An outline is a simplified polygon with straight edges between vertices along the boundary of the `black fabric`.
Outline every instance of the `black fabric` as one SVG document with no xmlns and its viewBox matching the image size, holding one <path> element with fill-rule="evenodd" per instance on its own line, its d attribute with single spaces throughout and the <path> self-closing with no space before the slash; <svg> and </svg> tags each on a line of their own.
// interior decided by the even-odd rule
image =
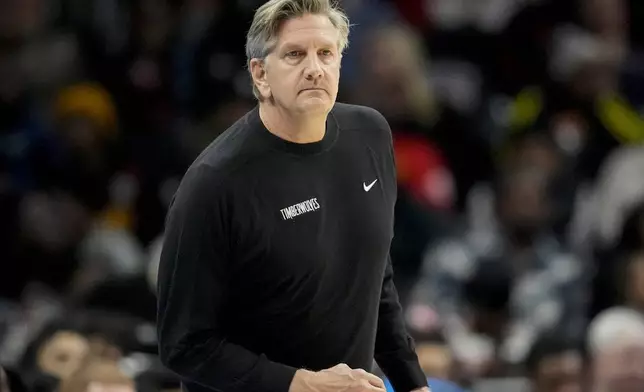
<svg viewBox="0 0 644 392">
<path fill-rule="evenodd" d="M 171 205 L 159 271 L 158 326 L 161 358 L 166 366 L 182 377 L 184 390 L 248 391 L 259 392 L 287 392 L 297 368 L 320 370 L 342 363 L 369 370 L 375 359 L 398 391 L 409 391 L 427 384 L 419 365 L 412 340 L 406 332 L 389 256 L 397 189 L 391 133 L 386 120 L 373 109 L 337 103 L 329 116 L 325 137 L 317 143 L 298 144 L 279 139 L 263 126 L 256 107 L 213 142 L 190 167 Z"/>
</svg>

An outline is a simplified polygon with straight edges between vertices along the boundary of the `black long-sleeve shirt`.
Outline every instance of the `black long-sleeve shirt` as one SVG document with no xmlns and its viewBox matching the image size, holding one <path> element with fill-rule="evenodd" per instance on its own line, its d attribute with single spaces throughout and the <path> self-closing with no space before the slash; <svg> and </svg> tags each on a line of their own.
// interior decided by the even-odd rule
<svg viewBox="0 0 644 392">
<path fill-rule="evenodd" d="M 397 391 L 409 391 L 427 384 L 406 330 L 392 276 L 389 248 L 393 234 L 393 215 L 397 189 L 390 128 L 384 118 L 374 109 L 337 103 L 328 118 L 326 134 L 321 141 L 307 144 L 291 143 L 275 136 L 263 126 L 256 107 L 215 140 L 189 168 L 175 196 L 168 217 L 158 280 L 158 324 L 161 358 L 165 365 L 182 377 L 185 388 L 192 392 L 205 388 L 217 391 L 287 392 L 296 369 L 322 370 L 340 363 L 370 371 L 374 357 Z"/>
</svg>

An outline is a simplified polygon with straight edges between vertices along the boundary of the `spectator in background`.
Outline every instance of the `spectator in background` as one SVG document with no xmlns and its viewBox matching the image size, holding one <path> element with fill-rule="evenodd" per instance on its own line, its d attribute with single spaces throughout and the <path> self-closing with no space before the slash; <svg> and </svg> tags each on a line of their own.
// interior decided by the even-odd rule
<svg viewBox="0 0 644 392">
<path fill-rule="evenodd" d="M 395 8 L 390 2 L 375 0 L 342 0 L 342 6 L 353 24 L 351 34 L 352 43 L 343 55 L 343 75 L 340 85 L 339 97 L 343 97 L 348 92 L 350 93 L 359 86 L 360 76 L 364 69 L 361 65 L 364 47 L 367 46 L 372 38 L 371 31 L 382 26 L 400 22 L 400 18 Z"/>
<path fill-rule="evenodd" d="M 565 243 L 569 240 L 570 220 L 573 215 L 576 198 L 575 179 L 573 169 L 568 166 L 568 161 L 554 140 L 547 135 L 536 133 L 517 135 L 510 139 L 509 148 L 501 154 L 498 164 L 502 171 L 514 168 L 539 168 L 550 181 L 548 189 L 549 197 L 549 220 L 553 233 L 561 243 Z"/>
<path fill-rule="evenodd" d="M 50 138 L 47 134 L 48 120 L 43 114 L 43 108 L 53 92 L 63 84 L 76 77 L 80 71 L 78 61 L 78 52 L 73 36 L 54 28 L 55 13 L 47 1 L 40 0 L 24 1 L 12 1 L 0 2 L 0 172 L 5 170 L 11 181 L 11 187 L 21 192 L 27 191 L 38 184 L 31 171 L 33 160 L 38 159 L 41 147 L 48 144 Z M 3 163 L 8 166 L 2 169 Z"/>
<path fill-rule="evenodd" d="M 560 27 L 553 33 L 549 66 L 550 79 L 540 86 L 528 86 L 519 93 L 513 105 L 510 126 L 514 131 L 546 130 L 573 161 L 580 182 L 594 180 L 606 156 L 619 145 L 636 144 L 644 140 L 644 120 L 623 95 L 620 84 L 620 70 L 624 62 L 628 47 L 626 40 L 627 18 L 623 1 L 585 0 L 580 1 L 580 21 L 578 25 L 568 24 Z"/>
<path fill-rule="evenodd" d="M 583 341 L 578 341 L 574 337 L 568 338 L 564 335 L 552 334 L 540 337 L 533 346 L 527 358 L 526 363 L 527 372 L 532 381 L 533 387 L 532 392 L 580 392 L 585 390 L 586 364 Z"/>
<path fill-rule="evenodd" d="M 136 392 L 134 381 L 120 369 L 117 363 L 103 359 L 92 359 L 84 363 L 79 370 L 69 377 L 63 380 L 58 390 L 60 392 L 83 392 L 87 391 L 104 392 Z"/>
<path fill-rule="evenodd" d="M 497 359 L 504 363 L 517 364 L 524 359 L 535 339 L 545 331 L 558 328 L 572 335 L 580 334 L 585 326 L 586 296 L 586 278 L 583 266 L 551 233 L 552 204 L 551 181 L 541 169 L 518 168 L 502 176 L 497 191 L 496 209 L 499 224 L 480 232 L 470 231 L 466 236 L 445 241 L 429 249 L 423 266 L 422 275 L 414 290 L 409 315 L 411 326 L 422 330 L 444 325 L 448 340 L 459 358 L 473 366 L 475 373 L 486 371 Z M 424 318 L 414 316 L 426 312 L 435 313 L 434 317 Z M 434 318 L 431 324 L 425 320 Z M 484 334 L 473 334 L 478 330 Z"/>
<path fill-rule="evenodd" d="M 592 392 L 638 392 L 644 390 L 644 316 L 633 310 L 619 307 L 615 307 L 600 313 L 589 326 L 588 341 L 592 363 L 593 380 L 592 385 Z"/>
<path fill-rule="evenodd" d="M 80 203 L 91 211 L 100 211 L 108 202 L 108 185 L 116 165 L 115 160 L 119 158 L 118 152 L 115 148 L 119 139 L 119 127 L 116 109 L 111 94 L 100 85 L 93 83 L 79 83 L 68 87 L 60 91 L 53 105 L 53 111 L 59 146 L 59 150 L 53 161 L 42 162 L 40 181 L 49 188 L 61 188 L 72 195 Z"/>
<path fill-rule="evenodd" d="M 20 222 L 23 240 L 20 256 L 39 274 L 35 280 L 41 280 L 57 290 L 63 290 L 69 282 L 76 262 L 75 249 L 108 203 L 108 186 L 119 157 L 114 148 L 118 133 L 116 113 L 110 94 L 98 85 L 83 82 L 63 89 L 54 101 L 52 110 L 54 120 L 55 139 L 53 148 L 39 150 L 38 156 L 31 161 L 38 185 L 23 198 L 20 207 Z"/>
<path fill-rule="evenodd" d="M 152 383 L 168 377 L 167 371 L 163 370 L 155 356 L 147 354 L 156 354 L 156 337 L 153 326 L 138 318 L 124 316 L 121 312 L 108 312 L 83 309 L 75 312 L 66 313 L 63 318 L 55 318 L 45 325 L 29 343 L 19 363 L 16 367 L 23 379 L 28 391 L 50 392 L 62 388 L 69 383 L 76 383 L 80 374 L 87 371 L 86 366 L 96 360 L 113 368 L 117 365 L 127 372 L 128 378 L 135 378 L 142 374 Z"/>
<path fill-rule="evenodd" d="M 52 375 L 60 379 L 64 379 L 70 376 L 81 367 L 81 365 L 90 351 L 90 346 L 88 340 L 77 332 L 60 330 L 51 335 L 48 340 L 38 347 L 37 358 L 37 365 L 38 369 L 45 373 Z"/>
<path fill-rule="evenodd" d="M 20 370 L 28 389 L 46 391 L 55 389 L 60 381 L 69 377 L 80 369 L 83 363 L 90 355 L 90 343 L 77 326 L 56 323 L 48 326 L 30 343 L 21 361 Z"/>
<path fill-rule="evenodd" d="M 429 126 L 436 120 L 436 102 L 430 85 L 428 62 L 423 52 L 420 39 L 413 30 L 402 24 L 387 24 L 373 29 L 370 33 L 371 37 L 370 42 L 362 47 L 361 59 L 369 59 L 369 66 L 361 67 L 362 71 L 359 77 L 359 87 L 353 91 L 355 95 L 351 99 L 379 110 L 392 124 L 392 131 L 406 124 L 422 128 Z"/>
</svg>

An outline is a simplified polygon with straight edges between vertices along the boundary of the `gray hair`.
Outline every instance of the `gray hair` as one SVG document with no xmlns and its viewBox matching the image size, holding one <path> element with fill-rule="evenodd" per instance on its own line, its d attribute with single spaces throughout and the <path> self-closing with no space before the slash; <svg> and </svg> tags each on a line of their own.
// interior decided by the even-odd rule
<svg viewBox="0 0 644 392">
<path fill-rule="evenodd" d="M 341 54 L 347 48 L 350 24 L 346 15 L 337 5 L 335 1 L 329 0 L 270 0 L 256 10 L 250 29 L 247 34 L 246 47 L 247 66 L 253 58 L 263 61 L 274 48 L 276 44 L 278 31 L 283 21 L 307 14 L 326 15 L 338 31 L 340 35 L 338 46 Z M 260 100 L 259 92 L 253 82 L 253 95 Z"/>
<path fill-rule="evenodd" d="M 590 324 L 588 330 L 588 345 L 593 356 L 601 353 L 607 349 L 618 349 L 626 346 L 631 347 L 635 345 L 639 347 L 644 343 L 644 316 L 637 311 L 626 307 L 618 306 L 605 310 L 596 316 Z"/>
</svg>

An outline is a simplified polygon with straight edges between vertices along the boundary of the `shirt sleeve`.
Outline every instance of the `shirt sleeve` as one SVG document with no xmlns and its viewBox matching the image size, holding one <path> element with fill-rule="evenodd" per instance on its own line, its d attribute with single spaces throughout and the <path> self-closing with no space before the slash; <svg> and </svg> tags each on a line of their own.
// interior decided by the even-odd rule
<svg viewBox="0 0 644 392">
<path fill-rule="evenodd" d="M 180 376 L 183 382 L 197 384 L 215 391 L 287 392 L 297 369 L 271 361 L 265 355 L 252 352 L 242 346 L 228 341 L 221 327 L 222 315 L 229 280 L 227 275 L 230 247 L 229 209 L 224 187 L 216 185 L 222 183 L 211 167 L 199 166 L 189 170 L 173 201 L 167 220 L 164 244 L 159 267 L 158 282 L 158 329 L 160 358 L 165 366 Z"/>
<path fill-rule="evenodd" d="M 415 350 L 414 342 L 407 332 L 397 291 L 393 279 L 393 270 L 391 259 L 388 257 L 383 283 L 379 308 L 378 327 L 376 338 L 375 357 L 376 361 L 394 387 L 395 391 L 407 392 L 427 386 L 427 379 L 420 366 Z"/>
</svg>

